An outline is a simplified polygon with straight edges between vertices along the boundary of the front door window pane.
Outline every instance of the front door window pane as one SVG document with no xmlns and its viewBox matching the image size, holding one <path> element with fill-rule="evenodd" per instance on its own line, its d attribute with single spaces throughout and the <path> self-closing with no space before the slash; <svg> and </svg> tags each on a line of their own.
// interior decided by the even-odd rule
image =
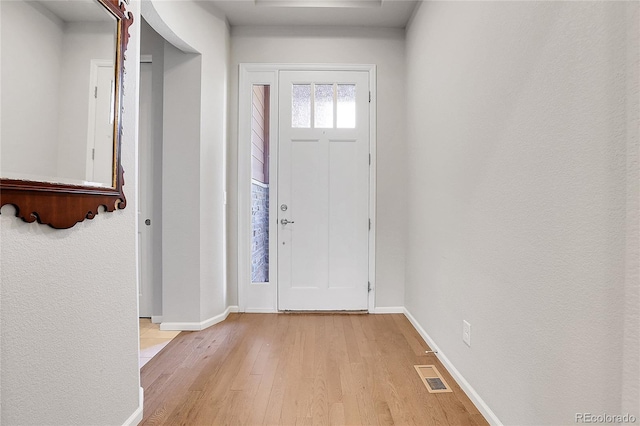
<svg viewBox="0 0 640 426">
<path fill-rule="evenodd" d="M 356 120 L 356 88 L 354 84 L 337 84 L 337 128 L 355 128 Z"/>
<path fill-rule="evenodd" d="M 311 128 L 311 85 L 307 84 L 294 84 L 292 88 L 292 128 Z"/>
<path fill-rule="evenodd" d="M 333 122 L 334 108 L 334 92 L 332 84 L 317 84 L 315 87 L 315 109 L 314 120 L 316 128 L 333 128 L 334 126 Z"/>
</svg>

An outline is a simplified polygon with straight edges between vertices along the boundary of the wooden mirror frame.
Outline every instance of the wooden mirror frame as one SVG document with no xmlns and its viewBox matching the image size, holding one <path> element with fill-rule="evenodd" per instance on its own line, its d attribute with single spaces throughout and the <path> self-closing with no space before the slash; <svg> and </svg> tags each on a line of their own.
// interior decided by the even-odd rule
<svg viewBox="0 0 640 426">
<path fill-rule="evenodd" d="M 29 223 L 36 221 L 56 229 L 67 229 L 86 219 L 93 219 L 98 212 L 99 206 L 103 206 L 109 212 L 126 207 L 126 199 L 123 191 L 124 181 L 124 173 L 121 162 L 122 109 L 124 66 L 125 54 L 129 39 L 129 28 L 133 22 L 133 17 L 121 0 L 95 0 L 116 18 L 117 34 L 116 40 L 114 114 L 114 146 L 112 184 L 111 188 L 84 186 L 13 179 L 0 179 L 0 207 L 10 203 L 16 210 L 16 216 Z"/>
</svg>

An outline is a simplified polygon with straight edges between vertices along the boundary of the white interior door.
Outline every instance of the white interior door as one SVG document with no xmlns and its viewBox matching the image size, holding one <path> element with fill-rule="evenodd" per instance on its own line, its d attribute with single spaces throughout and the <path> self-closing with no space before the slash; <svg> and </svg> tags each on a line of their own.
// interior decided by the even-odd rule
<svg viewBox="0 0 640 426">
<path fill-rule="evenodd" d="M 153 239 L 151 215 L 153 211 L 153 184 L 154 186 L 152 167 L 153 138 L 152 101 L 152 65 L 148 63 L 141 63 L 140 74 L 139 141 L 139 209 L 138 213 L 139 247 L 139 317 L 152 317 L 153 303 L 153 276 L 152 272 L 153 258 Z"/>
<path fill-rule="evenodd" d="M 89 140 L 89 156 L 87 164 L 87 181 L 102 183 L 107 186 L 112 186 L 113 182 L 113 127 L 114 123 L 113 108 L 114 84 L 113 65 L 100 63 L 95 65 L 95 83 L 93 95 L 94 106 L 92 109 L 94 113 L 92 125 L 92 130 L 93 140 Z"/>
<path fill-rule="evenodd" d="M 280 102 L 278 155 L 278 202 L 271 207 L 278 211 L 278 309 L 283 310 L 363 310 L 368 308 L 369 168 L 369 73 L 361 71 L 281 71 L 279 91 Z"/>
</svg>

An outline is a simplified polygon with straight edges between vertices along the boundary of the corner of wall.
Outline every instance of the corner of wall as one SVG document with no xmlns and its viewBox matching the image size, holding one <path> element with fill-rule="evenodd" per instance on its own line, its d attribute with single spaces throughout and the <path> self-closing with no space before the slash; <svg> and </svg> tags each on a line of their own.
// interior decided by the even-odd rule
<svg viewBox="0 0 640 426">
<path fill-rule="evenodd" d="M 131 415 L 123 424 L 123 426 L 137 426 L 143 419 L 144 395 L 144 390 L 141 386 L 139 389 L 139 404 L 136 410 Z"/>
<path fill-rule="evenodd" d="M 160 330 L 165 331 L 200 331 L 226 320 L 230 313 L 238 313 L 238 306 L 232 305 L 226 308 L 223 313 L 199 322 L 162 322 L 160 325 Z"/>
</svg>

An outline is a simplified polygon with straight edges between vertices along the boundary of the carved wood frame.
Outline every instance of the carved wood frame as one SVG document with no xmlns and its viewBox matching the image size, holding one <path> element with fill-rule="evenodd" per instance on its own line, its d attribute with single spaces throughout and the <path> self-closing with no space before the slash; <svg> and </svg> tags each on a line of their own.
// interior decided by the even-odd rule
<svg viewBox="0 0 640 426">
<path fill-rule="evenodd" d="M 113 176 L 113 188 L 83 186 L 12 179 L 0 179 L 0 207 L 6 204 L 12 204 L 16 210 L 16 216 L 29 223 L 36 221 L 56 229 L 67 229 L 86 219 L 93 219 L 98 212 L 99 206 L 103 206 L 109 212 L 126 207 L 126 199 L 123 191 L 124 181 L 124 173 L 121 162 L 122 110 L 124 67 L 125 55 L 130 35 L 129 28 L 133 22 L 133 17 L 121 0 L 95 0 L 117 19 L 117 28 L 115 71 L 116 76 L 115 93 Z"/>
</svg>

